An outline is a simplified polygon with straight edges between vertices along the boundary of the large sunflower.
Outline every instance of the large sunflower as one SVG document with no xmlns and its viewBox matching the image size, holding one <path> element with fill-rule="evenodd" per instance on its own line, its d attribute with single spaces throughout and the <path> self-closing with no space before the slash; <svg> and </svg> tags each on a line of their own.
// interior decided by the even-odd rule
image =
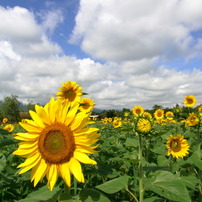
<svg viewBox="0 0 202 202">
<path fill-rule="evenodd" d="M 25 162 L 20 164 L 17 168 L 22 168 L 18 174 L 22 174 L 31 169 L 31 181 L 34 181 L 34 187 L 46 174 L 48 188 L 52 190 L 59 176 L 62 177 L 66 184 L 69 186 L 71 185 L 71 173 L 80 182 L 84 182 L 84 178 L 80 162 L 86 164 L 96 164 L 96 161 L 90 159 L 86 153 L 92 154 L 98 152 L 94 150 L 97 146 L 91 146 L 96 143 L 99 136 L 97 132 L 97 128 L 84 127 L 93 122 L 88 120 L 88 115 L 84 112 L 78 112 L 79 103 L 75 102 L 70 106 L 67 101 L 65 103 L 60 100 L 55 100 L 51 98 L 50 102 L 43 107 L 36 105 L 35 108 L 36 112 L 30 110 L 30 114 L 33 120 L 26 119 L 26 122 L 20 122 L 20 125 L 28 132 L 22 133 L 17 133 L 14 139 L 21 140 L 19 147 L 13 154 L 26 158 Z"/>
<path fill-rule="evenodd" d="M 59 88 L 60 91 L 56 93 L 58 99 L 61 99 L 63 101 L 69 101 L 71 103 L 75 101 L 79 101 L 81 96 L 83 95 L 82 91 L 82 87 L 75 83 L 77 82 L 74 81 L 68 81 L 64 83 L 63 83 L 61 88 Z"/>
<path fill-rule="evenodd" d="M 191 107 L 195 106 L 197 101 L 195 96 L 191 95 L 187 95 L 184 99 L 184 103 L 187 107 Z"/>
<path fill-rule="evenodd" d="M 137 117 L 138 116 L 142 115 L 144 112 L 144 108 L 142 106 L 138 105 L 133 107 L 132 112 L 134 115 L 135 116 Z"/>
<path fill-rule="evenodd" d="M 169 139 L 168 139 L 166 147 L 167 147 L 168 151 L 168 155 L 171 155 L 176 158 L 182 158 L 188 154 L 189 147 L 188 143 L 186 139 L 184 139 L 184 136 L 180 134 L 175 136 L 170 135 Z"/>
</svg>

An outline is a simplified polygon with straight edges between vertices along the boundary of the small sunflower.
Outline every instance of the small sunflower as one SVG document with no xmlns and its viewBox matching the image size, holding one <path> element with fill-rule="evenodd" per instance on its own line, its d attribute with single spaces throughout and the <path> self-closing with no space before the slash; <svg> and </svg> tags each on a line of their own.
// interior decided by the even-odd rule
<svg viewBox="0 0 202 202">
<path fill-rule="evenodd" d="M 80 111 L 84 111 L 89 112 L 93 110 L 95 102 L 94 104 L 94 100 L 93 100 L 89 98 L 84 98 L 80 100 L 80 108 L 79 106 Z"/>
<path fill-rule="evenodd" d="M 202 116 L 202 106 L 201 104 L 198 108 L 199 115 Z"/>
<path fill-rule="evenodd" d="M 68 81 L 64 83 L 63 83 L 61 88 L 59 88 L 60 91 L 56 93 L 58 99 L 61 99 L 63 101 L 69 101 L 71 103 L 75 101 L 79 101 L 81 96 L 83 95 L 82 91 L 82 87 L 75 83 L 77 82 L 74 81 Z"/>
<path fill-rule="evenodd" d="M 130 114 L 130 112 L 124 112 L 124 117 L 128 117 Z"/>
<path fill-rule="evenodd" d="M 154 117 L 158 120 L 159 119 L 163 119 L 164 117 L 164 110 L 162 109 L 157 109 L 154 113 Z"/>
<path fill-rule="evenodd" d="M 122 122 L 118 120 L 114 120 L 112 123 L 114 128 L 117 128 L 122 126 Z"/>
<path fill-rule="evenodd" d="M 195 96 L 191 95 L 187 95 L 184 99 L 184 103 L 187 107 L 191 107 L 195 106 L 197 101 Z"/>
<path fill-rule="evenodd" d="M 67 186 L 71 187 L 71 173 L 80 182 L 84 182 L 84 178 L 80 162 L 86 164 L 96 164 L 96 161 L 89 158 L 87 154 L 98 153 L 94 149 L 98 146 L 91 146 L 97 142 L 99 135 L 97 132 L 97 128 L 84 127 L 93 122 L 88 119 L 90 115 L 85 112 L 78 112 L 79 103 L 75 102 L 71 105 L 67 102 L 63 103 L 60 99 L 56 100 L 52 97 L 49 102 L 43 107 L 36 105 L 35 108 L 36 112 L 30 110 L 30 115 L 33 120 L 26 119 L 26 122 L 20 122 L 20 125 L 28 132 L 22 133 L 17 133 L 14 138 L 21 141 L 17 150 L 12 153 L 27 159 L 17 167 L 22 168 L 19 173 L 20 174 L 24 173 L 31 169 L 31 181 L 34 181 L 34 186 L 36 186 L 40 180 L 42 180 L 45 175 L 47 179 L 47 185 L 50 190 L 52 190 L 59 176 L 63 178 Z"/>
<path fill-rule="evenodd" d="M 1 122 L 6 123 L 8 120 L 8 118 L 3 118 L 3 121 Z"/>
<path fill-rule="evenodd" d="M 151 121 L 149 119 L 145 118 L 140 118 L 137 120 L 136 127 L 137 131 L 142 133 L 146 133 L 150 131 L 152 126 Z"/>
<path fill-rule="evenodd" d="M 184 139 L 184 136 L 180 134 L 175 136 L 171 135 L 170 136 L 167 142 L 166 146 L 168 150 L 168 151 L 167 155 L 171 155 L 176 158 L 182 158 L 188 154 L 189 147 L 188 143 L 186 139 Z"/>
<path fill-rule="evenodd" d="M 145 112 L 144 111 L 143 116 L 148 118 L 151 119 L 152 119 L 152 117 L 151 113 L 147 112 Z"/>
<path fill-rule="evenodd" d="M 14 130 L 14 126 L 12 124 L 8 124 L 6 125 L 5 125 L 3 129 L 9 131 L 7 132 L 12 132 Z"/>
<path fill-rule="evenodd" d="M 135 117 L 136 116 L 137 117 L 143 114 L 144 112 L 144 108 L 142 106 L 138 105 L 133 107 L 132 111 Z"/>
<path fill-rule="evenodd" d="M 172 120 L 174 117 L 174 113 L 171 111 L 167 111 L 166 114 L 165 114 L 167 119 Z"/>
<path fill-rule="evenodd" d="M 193 112 L 189 114 L 189 116 L 186 121 L 186 124 L 190 126 L 194 126 L 198 124 L 200 120 L 199 119 L 195 113 Z"/>
</svg>

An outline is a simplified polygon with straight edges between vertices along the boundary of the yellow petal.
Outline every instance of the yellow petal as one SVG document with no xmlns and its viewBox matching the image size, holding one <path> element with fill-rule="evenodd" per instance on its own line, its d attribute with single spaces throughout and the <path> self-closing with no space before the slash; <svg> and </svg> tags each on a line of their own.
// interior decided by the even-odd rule
<svg viewBox="0 0 202 202">
<path fill-rule="evenodd" d="M 53 188 L 58 178 L 58 174 L 57 167 L 55 164 L 51 164 L 48 171 L 47 176 L 48 183 L 47 184 L 48 188 L 52 191 Z"/>
<path fill-rule="evenodd" d="M 20 122 L 19 124 L 26 130 L 30 132 L 40 133 L 42 129 L 42 128 L 37 126 L 31 125 L 27 123 Z"/>
<path fill-rule="evenodd" d="M 69 188 L 71 185 L 71 178 L 69 169 L 68 164 L 69 163 L 62 163 L 64 164 L 59 164 L 59 168 L 61 176 Z"/>
<path fill-rule="evenodd" d="M 32 118 L 36 124 L 40 127 L 44 128 L 45 126 L 43 122 L 39 116 L 36 112 L 30 110 L 29 113 Z"/>
<path fill-rule="evenodd" d="M 95 139 L 91 138 L 93 139 L 82 137 L 77 138 L 79 137 L 77 137 L 73 137 L 75 138 L 75 142 L 76 144 L 89 146 L 97 142 L 98 140 L 99 139 Z"/>
<path fill-rule="evenodd" d="M 94 154 L 100 152 L 98 151 L 93 150 L 99 146 L 99 143 L 98 145 L 90 147 L 91 146 L 81 145 L 76 145 L 76 151 L 77 151 L 85 153 Z"/>
<path fill-rule="evenodd" d="M 77 159 L 73 158 L 71 158 L 68 164 L 70 171 L 75 177 L 79 182 L 83 182 L 84 184 L 84 177 L 83 175 L 81 166 Z"/>
<path fill-rule="evenodd" d="M 39 143 L 36 141 L 27 141 L 25 142 L 21 142 L 17 145 L 19 145 L 19 149 L 28 149 L 33 147 L 37 145 Z"/>
<path fill-rule="evenodd" d="M 14 139 L 22 140 L 29 141 L 34 141 L 34 140 L 38 139 L 39 135 L 40 134 L 36 134 L 24 133 L 16 133 L 14 137 Z"/>
<path fill-rule="evenodd" d="M 80 136 L 78 135 L 83 136 L 83 134 L 89 134 L 95 132 L 99 130 L 98 128 L 84 128 L 80 130 L 79 129 L 77 133 L 77 130 L 74 130 L 74 135 L 78 136 Z"/>
<path fill-rule="evenodd" d="M 75 117 L 76 113 L 77 113 L 79 105 L 79 103 L 75 102 L 73 102 L 71 106 L 70 110 L 67 114 L 67 115 L 65 119 L 65 124 L 68 125 L 70 124 Z"/>
<path fill-rule="evenodd" d="M 41 158 L 39 155 L 38 158 L 31 164 L 23 168 L 19 173 L 20 174 L 24 173 L 31 169 L 32 168 L 38 163 Z"/>
<path fill-rule="evenodd" d="M 43 122 L 49 125 L 51 124 L 50 119 L 43 107 L 39 106 L 40 105 L 35 105 L 35 109 L 37 113 Z"/>
<path fill-rule="evenodd" d="M 86 115 L 86 114 L 85 110 L 84 112 L 81 112 L 76 115 L 74 120 L 72 121 L 71 125 L 71 129 L 74 130 L 75 130 L 79 127 Z"/>
<path fill-rule="evenodd" d="M 34 181 L 34 188 L 38 183 L 45 175 L 47 171 L 47 164 L 44 159 L 41 159 L 36 166 L 32 169 L 31 174 L 31 181 L 35 180 Z"/>
<path fill-rule="evenodd" d="M 17 149 L 17 150 L 12 153 L 19 156 L 24 156 L 28 154 L 35 153 L 36 150 L 38 150 L 38 145 L 35 146 L 29 149 Z"/>
<path fill-rule="evenodd" d="M 57 103 L 57 105 L 55 107 L 55 121 L 57 122 L 61 122 L 62 111 L 63 109 L 62 102 L 58 100 Z"/>
<path fill-rule="evenodd" d="M 60 122 L 63 123 L 65 122 L 67 114 L 70 104 L 70 102 L 67 102 L 67 101 L 63 103 L 63 107 L 60 119 Z"/>
<path fill-rule="evenodd" d="M 50 99 L 49 106 L 49 116 L 52 123 L 55 122 L 55 104 L 56 102 L 53 97 Z"/>
<path fill-rule="evenodd" d="M 93 164 L 93 165 L 97 164 L 97 162 L 91 159 L 85 154 L 81 152 L 77 151 L 75 151 L 74 154 L 74 158 L 75 158 L 79 161 L 85 164 Z"/>
<path fill-rule="evenodd" d="M 38 153 L 36 153 L 25 160 L 25 162 L 20 164 L 20 166 L 19 164 L 17 168 L 24 167 L 28 166 L 32 164 L 41 156 L 40 153 L 36 152 Z"/>
</svg>

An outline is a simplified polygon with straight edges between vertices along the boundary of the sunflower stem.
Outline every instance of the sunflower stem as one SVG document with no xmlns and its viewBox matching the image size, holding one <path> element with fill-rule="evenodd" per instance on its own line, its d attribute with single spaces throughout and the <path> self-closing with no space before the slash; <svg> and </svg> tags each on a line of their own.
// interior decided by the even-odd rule
<svg viewBox="0 0 202 202">
<path fill-rule="evenodd" d="M 141 135 L 138 135 L 139 139 L 139 150 L 138 155 L 139 163 L 138 167 L 139 175 L 139 202 L 143 202 L 144 196 L 143 180 L 143 175 L 142 160 L 142 140 Z"/>
<path fill-rule="evenodd" d="M 170 159 L 169 164 L 169 169 L 172 174 L 173 172 L 173 159 L 170 154 L 169 161 Z"/>
<path fill-rule="evenodd" d="M 78 194 L 77 193 L 77 181 L 75 177 L 74 178 L 74 195 Z"/>
</svg>

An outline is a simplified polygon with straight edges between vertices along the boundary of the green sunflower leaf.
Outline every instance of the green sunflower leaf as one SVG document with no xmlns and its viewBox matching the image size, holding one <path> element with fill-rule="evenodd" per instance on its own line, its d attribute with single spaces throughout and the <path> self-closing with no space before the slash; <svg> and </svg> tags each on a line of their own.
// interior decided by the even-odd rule
<svg viewBox="0 0 202 202">
<path fill-rule="evenodd" d="M 0 172 L 5 168 L 6 164 L 6 157 L 2 154 L 0 152 Z"/>
<path fill-rule="evenodd" d="M 111 180 L 100 185 L 96 186 L 96 188 L 106 193 L 111 194 L 115 193 L 126 188 L 128 185 L 128 181 L 130 177 L 126 175 L 119 177 Z"/>
<path fill-rule="evenodd" d="M 85 188 L 81 190 L 80 195 L 80 200 L 83 202 L 91 202 L 95 201 L 100 202 L 110 202 L 110 201 L 104 194 L 97 190 L 88 188 Z"/>
<path fill-rule="evenodd" d="M 54 187 L 54 189 L 52 191 L 48 190 L 47 186 L 44 186 L 39 189 L 30 193 L 31 194 L 28 194 L 26 198 L 18 201 L 19 202 L 40 202 L 38 201 L 43 202 L 44 201 L 54 202 L 56 201 L 61 191 L 62 190 L 58 187 Z"/>
<path fill-rule="evenodd" d="M 156 193 L 161 196 L 170 200 L 178 201 L 191 202 L 191 200 L 187 189 L 185 185 L 181 179 L 170 172 L 166 171 L 160 171 L 156 172 L 158 173 L 156 177 L 153 182 L 152 182 L 148 185 L 148 189 Z"/>
</svg>

